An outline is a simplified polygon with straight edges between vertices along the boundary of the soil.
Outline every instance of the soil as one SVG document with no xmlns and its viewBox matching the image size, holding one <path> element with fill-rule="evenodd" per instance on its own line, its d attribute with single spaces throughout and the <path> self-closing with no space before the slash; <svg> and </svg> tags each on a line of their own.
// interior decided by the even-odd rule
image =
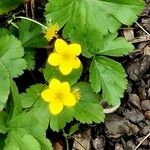
<svg viewBox="0 0 150 150">
<path fill-rule="evenodd" d="M 128 27 L 124 26 L 119 30 L 120 34 L 133 43 L 135 47 L 135 49 L 130 55 L 125 57 L 119 58 L 119 62 L 121 62 L 125 69 L 128 75 L 128 81 L 129 81 L 127 90 L 125 91 L 125 95 L 121 102 L 121 106 L 114 112 L 106 115 L 106 119 L 103 124 L 81 125 L 79 130 L 72 137 L 69 141 L 70 149 L 77 150 L 133 150 L 150 131 L 150 33 L 150 0 L 146 0 L 146 4 L 145 9 L 139 17 L 137 22 L 132 27 Z M 44 20 L 43 15 L 43 9 L 45 4 L 45 0 L 36 0 L 36 2 L 32 1 L 32 3 L 25 4 L 23 8 L 22 7 L 14 11 L 29 17 L 34 18 L 40 21 Z M 48 130 L 47 133 L 48 137 L 52 140 L 55 150 L 60 150 L 65 149 L 65 141 L 62 133 L 58 133 Z M 150 150 L 150 136 L 139 146 L 138 150 Z M 36 70 L 33 74 L 36 78 L 37 82 L 42 82 L 43 80 L 40 73 Z M 17 81 L 19 87 L 19 80 L 25 80 L 25 87 L 21 91 L 25 89 L 27 84 L 25 79 L 32 75 L 27 72 L 22 78 Z M 5 23 L 8 18 L 4 16 L 1 25 L 5 24 Z M 147 33 L 138 25 L 141 25 L 148 33 Z M 39 59 L 40 63 L 46 60 L 40 60 Z M 29 82 L 33 82 L 32 78 Z M 40 53 L 36 55 L 41 55 Z"/>
</svg>

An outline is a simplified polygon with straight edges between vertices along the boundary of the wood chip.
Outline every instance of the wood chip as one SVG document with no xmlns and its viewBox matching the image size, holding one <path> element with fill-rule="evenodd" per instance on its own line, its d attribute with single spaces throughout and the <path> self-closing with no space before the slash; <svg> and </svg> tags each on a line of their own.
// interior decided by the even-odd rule
<svg viewBox="0 0 150 150">
<path fill-rule="evenodd" d="M 134 34 L 133 29 L 129 28 L 128 29 L 124 29 L 123 32 L 124 36 L 126 40 L 133 40 L 134 38 Z"/>
</svg>

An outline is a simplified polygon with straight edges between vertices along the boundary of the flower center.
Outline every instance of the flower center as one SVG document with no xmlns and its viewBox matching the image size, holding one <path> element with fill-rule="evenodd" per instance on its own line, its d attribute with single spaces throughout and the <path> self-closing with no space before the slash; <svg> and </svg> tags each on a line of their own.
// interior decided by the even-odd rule
<svg viewBox="0 0 150 150">
<path fill-rule="evenodd" d="M 79 89 L 75 89 L 73 92 L 74 95 L 77 101 L 79 101 L 81 97 L 81 91 L 80 93 Z"/>
<path fill-rule="evenodd" d="M 64 96 L 65 95 L 61 92 L 57 92 L 59 93 L 56 93 L 56 99 L 62 100 Z"/>
<path fill-rule="evenodd" d="M 64 55 L 63 53 L 63 58 L 68 60 L 69 59 L 71 58 L 70 54 L 66 53 Z"/>
</svg>

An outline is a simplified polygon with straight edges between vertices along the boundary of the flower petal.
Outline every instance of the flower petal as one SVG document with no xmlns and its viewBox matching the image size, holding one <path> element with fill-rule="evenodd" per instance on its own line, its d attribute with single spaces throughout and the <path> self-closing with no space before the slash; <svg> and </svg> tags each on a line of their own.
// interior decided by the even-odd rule
<svg viewBox="0 0 150 150">
<path fill-rule="evenodd" d="M 53 53 L 49 55 L 48 59 L 48 63 L 53 66 L 59 66 L 61 64 L 62 60 L 62 56 L 56 53 Z"/>
<path fill-rule="evenodd" d="M 52 99 L 50 92 L 50 91 L 51 90 L 48 89 L 44 90 L 41 94 L 42 99 L 46 101 L 46 102 L 50 102 L 50 99 Z"/>
<path fill-rule="evenodd" d="M 64 54 L 62 53 L 66 52 L 67 48 L 68 50 L 68 45 L 65 41 L 61 39 L 57 39 L 55 43 L 55 50 L 57 53 Z"/>
<path fill-rule="evenodd" d="M 51 102 L 49 105 L 50 112 L 54 115 L 56 115 L 60 113 L 63 109 L 63 103 L 59 100 L 55 100 L 55 102 Z"/>
<path fill-rule="evenodd" d="M 78 68 L 81 66 L 81 62 L 79 58 L 77 57 L 76 57 L 73 62 L 73 68 L 77 69 Z"/>
<path fill-rule="evenodd" d="M 73 68 L 71 63 L 62 63 L 59 67 L 60 72 L 64 75 L 68 75 L 72 70 Z"/>
<path fill-rule="evenodd" d="M 68 82 L 63 82 L 61 85 L 61 89 L 63 93 L 70 92 L 70 86 Z"/>
<path fill-rule="evenodd" d="M 70 107 L 75 105 L 76 104 L 76 100 L 74 95 L 72 93 L 68 93 L 64 96 L 63 100 L 63 104 L 66 106 Z"/>
<path fill-rule="evenodd" d="M 59 90 L 61 86 L 61 82 L 57 79 L 53 78 L 54 79 L 50 80 L 49 86 L 49 90 L 54 93 L 56 93 L 54 92 Z"/>
<path fill-rule="evenodd" d="M 68 48 L 72 53 L 73 55 L 77 56 L 81 54 L 81 46 L 78 44 L 70 44 L 68 47 Z"/>
</svg>

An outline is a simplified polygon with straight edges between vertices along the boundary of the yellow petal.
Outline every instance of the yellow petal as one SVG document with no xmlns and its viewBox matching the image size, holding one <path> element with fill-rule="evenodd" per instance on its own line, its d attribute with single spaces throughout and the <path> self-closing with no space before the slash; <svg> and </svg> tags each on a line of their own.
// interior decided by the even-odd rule
<svg viewBox="0 0 150 150">
<path fill-rule="evenodd" d="M 61 86 L 61 82 L 57 79 L 53 78 L 50 82 L 49 85 L 49 89 L 50 91 L 56 93 L 54 92 L 59 90 Z"/>
<path fill-rule="evenodd" d="M 76 57 L 73 62 L 73 68 L 77 69 L 78 68 L 81 66 L 81 62 L 79 58 L 77 57 Z"/>
<path fill-rule="evenodd" d="M 41 94 L 42 99 L 46 101 L 46 102 L 50 102 L 51 97 L 52 98 L 50 94 L 50 90 L 49 89 L 45 89 L 47 90 L 44 90 Z"/>
<path fill-rule="evenodd" d="M 67 48 L 68 50 L 68 45 L 65 41 L 61 39 L 57 39 L 55 43 L 55 50 L 57 53 L 64 54 L 62 53 L 66 52 Z"/>
<path fill-rule="evenodd" d="M 59 67 L 60 72 L 64 75 L 69 75 L 67 74 L 71 73 L 72 69 L 72 64 L 70 63 L 62 63 Z"/>
<path fill-rule="evenodd" d="M 63 103 L 61 101 L 57 100 L 54 101 L 56 102 L 51 102 L 49 105 L 50 112 L 54 115 L 56 115 L 60 113 L 63 109 Z"/>
<path fill-rule="evenodd" d="M 63 82 L 61 85 L 61 89 L 63 93 L 70 92 L 70 86 L 68 82 Z"/>
<path fill-rule="evenodd" d="M 64 96 L 63 100 L 63 104 L 66 106 L 70 107 L 75 105 L 76 104 L 76 100 L 74 95 L 72 93 L 68 93 Z"/>
<path fill-rule="evenodd" d="M 78 44 L 70 44 L 68 47 L 68 48 L 72 53 L 73 55 L 77 56 L 81 54 L 81 46 Z"/>
<path fill-rule="evenodd" d="M 48 58 L 48 63 L 53 66 L 59 66 L 61 64 L 62 60 L 62 56 L 56 53 L 54 53 L 50 54 L 50 56 Z"/>
</svg>

